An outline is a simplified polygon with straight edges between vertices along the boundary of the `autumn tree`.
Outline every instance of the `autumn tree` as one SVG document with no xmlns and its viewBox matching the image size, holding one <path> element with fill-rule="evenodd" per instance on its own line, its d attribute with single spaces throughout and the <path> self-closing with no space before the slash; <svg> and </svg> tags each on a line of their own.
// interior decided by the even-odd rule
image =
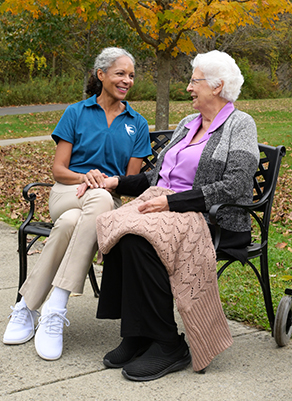
<svg viewBox="0 0 292 401">
<path fill-rule="evenodd" d="M 36 19 L 30 11 L 23 11 L 15 15 L 7 12 L 0 16 L 0 46 L 1 50 L 0 61 L 1 80 L 6 81 L 12 79 L 24 80 L 29 75 L 35 77 L 40 73 L 34 60 L 45 58 L 47 67 L 42 70 L 44 76 L 54 78 L 55 75 L 62 75 L 63 71 L 67 73 L 83 77 L 83 100 L 87 97 L 86 90 L 89 74 L 97 54 L 105 45 L 110 46 L 124 46 L 127 42 L 127 49 L 141 59 L 143 59 L 152 52 L 146 49 L 141 39 L 124 21 L 121 15 L 114 10 L 107 7 L 107 19 L 100 15 L 98 19 L 85 20 L 77 13 L 68 15 L 52 14 L 47 7 L 39 7 Z M 35 66 L 32 72 L 28 67 L 28 61 L 30 62 L 29 67 Z"/>
<path fill-rule="evenodd" d="M 291 13 L 291 5 L 289 0 L 271 0 L 267 1 L 257 0 L 125 0 L 113 0 L 114 5 L 132 29 L 136 31 L 145 43 L 155 49 L 157 60 L 157 91 L 156 126 L 158 130 L 168 128 L 169 109 L 168 105 L 171 62 L 179 52 L 189 53 L 196 49 L 187 32 L 195 31 L 199 36 L 210 37 L 217 33 L 232 33 L 240 26 L 259 24 L 266 28 L 272 28 L 280 13 Z M 73 0 L 69 1 L 59 0 L 40 0 L 36 2 L 32 0 L 5 0 L 1 6 L 0 11 L 10 11 L 16 14 L 24 9 L 31 11 L 37 18 L 39 5 L 46 6 L 54 13 L 65 15 L 76 13 L 83 17 L 85 21 L 96 19 L 98 15 L 106 15 L 107 3 L 101 0 Z"/>
<path fill-rule="evenodd" d="M 15 16 L 7 13 L 1 17 L 0 26 L 2 31 L 1 42 L 7 46 L 7 55 L 13 68 L 7 68 L 3 75 L 9 74 L 16 75 L 21 78 L 24 74 L 23 67 L 23 61 L 25 58 L 25 53 L 29 52 L 34 54 L 38 57 L 44 57 L 52 63 L 51 66 L 52 75 L 54 75 L 54 70 L 56 56 L 64 53 L 67 44 L 60 40 L 60 36 L 67 37 L 66 24 L 67 17 L 53 16 L 47 9 L 43 9 L 38 19 L 33 18 L 31 14 L 25 11 Z"/>
<path fill-rule="evenodd" d="M 164 129 L 168 127 L 168 100 L 170 76 L 170 67 L 172 59 L 181 51 L 188 54 L 195 49 L 194 44 L 190 39 L 188 32 L 193 31 L 198 35 L 204 37 L 212 37 L 217 34 L 231 33 L 240 27 L 250 24 L 260 23 L 265 27 L 272 27 L 279 14 L 290 10 L 290 2 L 278 0 L 263 2 L 259 0 L 247 1 L 229 1 L 211 0 L 207 1 L 193 0 L 183 0 L 179 1 L 173 0 L 142 1 L 128 0 L 127 2 L 116 0 L 116 6 L 129 25 L 138 32 L 144 42 L 155 48 L 157 57 L 157 69 L 158 73 L 157 86 L 156 129 Z"/>
</svg>

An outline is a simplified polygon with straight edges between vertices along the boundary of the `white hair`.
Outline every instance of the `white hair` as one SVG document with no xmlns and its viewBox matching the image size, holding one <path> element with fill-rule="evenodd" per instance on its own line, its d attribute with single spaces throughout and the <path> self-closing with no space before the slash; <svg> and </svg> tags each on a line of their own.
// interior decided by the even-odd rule
<svg viewBox="0 0 292 401">
<path fill-rule="evenodd" d="M 191 63 L 193 71 L 197 68 L 203 73 L 211 89 L 214 89 L 223 82 L 223 88 L 220 94 L 221 97 L 231 102 L 235 102 L 239 95 L 244 79 L 238 66 L 233 58 L 225 52 L 221 52 L 217 50 L 214 50 L 207 53 L 197 55 Z"/>
<path fill-rule="evenodd" d="M 96 57 L 94 65 L 94 74 L 96 75 L 98 69 L 100 69 L 104 72 L 107 72 L 108 68 L 110 68 L 118 58 L 125 56 L 129 57 L 135 66 L 135 60 L 133 56 L 127 51 L 125 49 L 114 47 L 110 47 L 103 49 L 101 53 Z"/>
</svg>

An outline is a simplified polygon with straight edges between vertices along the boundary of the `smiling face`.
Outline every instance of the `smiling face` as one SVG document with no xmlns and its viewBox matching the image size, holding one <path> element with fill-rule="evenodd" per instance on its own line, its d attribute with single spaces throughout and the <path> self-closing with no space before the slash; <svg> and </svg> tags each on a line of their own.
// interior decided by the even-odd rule
<svg viewBox="0 0 292 401">
<path fill-rule="evenodd" d="M 193 72 L 191 80 L 187 88 L 187 90 L 190 94 L 193 99 L 193 108 L 201 112 L 206 108 L 209 108 L 210 102 L 214 97 L 213 95 L 213 91 L 208 84 L 207 80 L 205 78 L 203 73 L 197 68 Z"/>
<path fill-rule="evenodd" d="M 118 58 L 106 72 L 105 72 L 100 69 L 97 71 L 97 75 L 103 85 L 102 90 L 101 96 L 106 95 L 116 100 L 123 100 L 125 97 L 129 89 L 133 86 L 134 82 L 134 67 L 133 63 L 130 58 L 126 56 L 123 56 Z"/>
</svg>

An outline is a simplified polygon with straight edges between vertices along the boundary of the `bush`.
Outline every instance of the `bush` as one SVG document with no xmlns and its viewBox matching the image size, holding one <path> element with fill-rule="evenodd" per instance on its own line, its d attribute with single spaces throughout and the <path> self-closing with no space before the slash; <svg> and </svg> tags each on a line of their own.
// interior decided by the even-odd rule
<svg viewBox="0 0 292 401">
<path fill-rule="evenodd" d="M 239 99 L 258 99 L 277 98 L 282 96 L 276 84 L 272 82 L 267 73 L 260 71 L 256 71 L 251 69 L 248 59 L 240 59 L 237 63 L 244 77 L 244 83 L 242 87 L 241 92 Z"/>
<path fill-rule="evenodd" d="M 181 101 L 190 100 L 190 95 L 187 91 L 186 88 L 187 90 L 188 83 L 182 82 L 172 82 L 170 85 L 170 100 L 177 101 Z"/>
<path fill-rule="evenodd" d="M 13 85 L 2 85 L 0 93 L 0 107 L 15 105 L 16 106 L 34 104 L 57 103 L 72 103 L 82 99 L 82 91 L 83 89 L 81 81 L 71 77 L 64 76 L 62 77 L 57 77 L 52 79 L 44 78 L 37 78 L 26 83 L 20 83 Z"/>
<path fill-rule="evenodd" d="M 59 103 L 73 103 L 82 99 L 83 83 L 79 76 L 69 75 L 65 75 L 61 77 L 50 78 L 36 78 L 25 83 L 17 83 L 12 85 L 6 84 L 0 85 L 0 107 L 25 105 L 34 104 Z M 284 96 L 264 71 L 253 71 L 247 59 L 241 59 L 237 62 L 245 79 L 239 99 L 252 99 L 275 98 Z M 156 100 L 157 89 L 152 77 L 147 75 L 142 78 L 137 78 L 134 85 L 128 93 L 127 98 L 129 101 Z M 175 101 L 185 101 L 191 98 L 186 90 L 188 84 L 184 82 L 171 82 L 170 87 L 170 100 Z"/>
<path fill-rule="evenodd" d="M 156 86 L 151 78 L 145 79 L 143 79 L 137 78 L 134 85 L 129 92 L 127 96 L 127 100 L 131 101 L 152 100 L 156 101 Z"/>
</svg>

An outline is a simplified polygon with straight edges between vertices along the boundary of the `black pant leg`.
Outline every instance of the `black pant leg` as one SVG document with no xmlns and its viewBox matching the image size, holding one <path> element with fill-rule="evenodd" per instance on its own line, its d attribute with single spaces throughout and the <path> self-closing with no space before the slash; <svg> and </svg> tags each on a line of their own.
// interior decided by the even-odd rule
<svg viewBox="0 0 292 401">
<path fill-rule="evenodd" d="M 168 274 L 165 268 L 151 244 L 142 237 L 133 235 L 127 235 L 121 239 L 120 244 L 123 263 L 122 315 L 121 328 L 121 333 L 122 337 L 135 336 L 143 336 L 159 340 L 167 340 L 171 341 L 177 338 L 177 327 L 174 319 L 173 306 L 173 299 Z"/>
<path fill-rule="evenodd" d="M 103 260 L 104 260 L 102 277 L 97 312 L 97 318 L 104 319 L 117 319 L 121 318 L 121 311 L 122 289 L 122 276 L 123 272 L 122 265 L 122 258 L 120 250 L 120 243 L 116 244 L 107 255 L 103 255 Z"/>
<path fill-rule="evenodd" d="M 102 281 L 98 317 L 102 316 L 106 318 L 104 311 L 112 308 L 107 308 L 106 303 L 110 302 L 114 299 L 117 300 L 117 277 L 121 282 L 122 291 L 120 303 L 121 313 L 121 333 L 122 337 L 142 336 L 152 338 L 156 340 L 172 341 L 173 339 L 177 339 L 177 326 L 174 319 L 173 306 L 173 299 L 167 271 L 161 262 L 156 252 L 150 243 L 142 237 L 133 235 L 126 235 L 120 241 L 118 245 L 112 249 L 105 261 Z M 113 289 L 109 289 L 110 287 L 111 274 L 115 274 Z M 116 273 L 117 269 L 122 271 L 122 277 Z M 105 296 L 105 290 L 109 292 Z M 108 316 L 111 319 L 116 317 Z M 114 251 L 114 256 L 110 254 Z"/>
</svg>

